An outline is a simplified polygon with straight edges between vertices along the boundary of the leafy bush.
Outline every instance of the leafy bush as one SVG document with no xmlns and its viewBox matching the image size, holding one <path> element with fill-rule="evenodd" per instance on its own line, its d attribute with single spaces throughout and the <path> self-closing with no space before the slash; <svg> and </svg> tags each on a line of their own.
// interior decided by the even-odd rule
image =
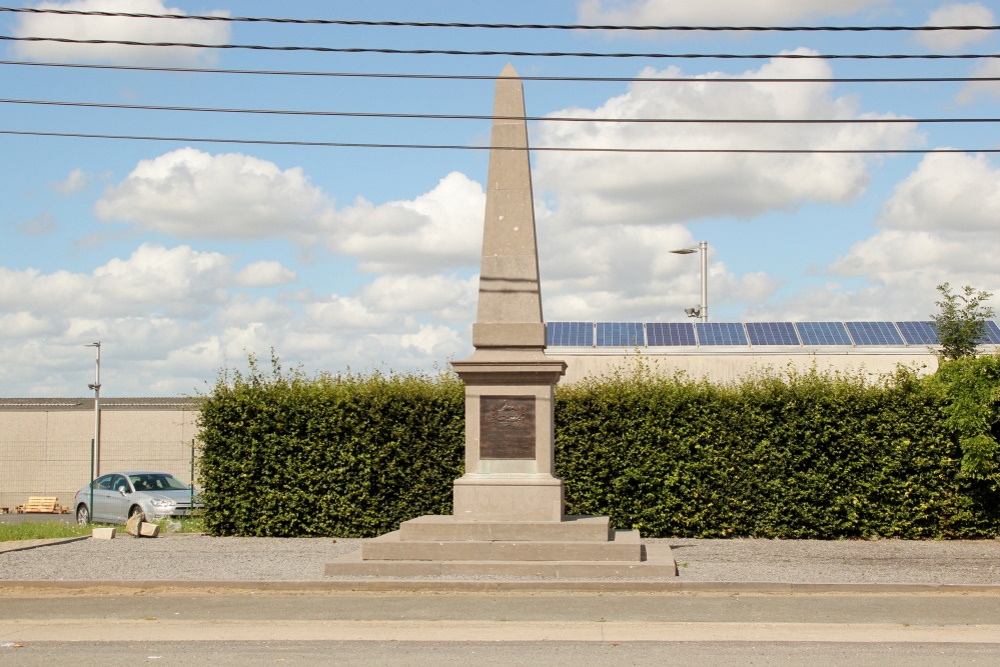
<svg viewBox="0 0 1000 667">
<path fill-rule="evenodd" d="M 645 536 L 822 538 L 877 537 L 929 538 L 996 537 L 999 513 L 996 486 L 961 475 L 962 451 L 942 413 L 947 406 L 940 391 L 904 370 L 876 385 L 860 376 L 789 373 L 785 378 L 767 374 L 728 387 L 676 378 L 659 378 L 646 374 L 595 381 L 561 389 L 557 406 L 557 474 L 565 479 L 568 512 L 610 515 L 615 526 L 640 529 Z"/>
<path fill-rule="evenodd" d="M 558 388 L 556 395 L 556 474 L 566 482 L 566 513 L 609 515 L 617 528 L 639 528 L 645 536 L 816 538 L 976 538 L 997 536 L 1000 513 L 996 475 L 973 475 L 963 470 L 963 436 L 987 433 L 994 448 L 983 455 L 996 465 L 996 423 L 1000 357 L 978 370 L 984 389 L 967 401 L 989 408 L 974 426 L 955 417 L 959 396 L 944 376 L 921 379 L 906 369 L 875 384 L 859 375 L 810 373 L 764 374 L 729 387 L 642 372 Z M 248 374 L 223 372 L 203 407 L 201 473 L 208 531 L 219 535 L 372 537 L 397 528 L 400 522 L 424 514 L 451 514 L 452 481 L 463 474 L 464 388 L 454 376 L 357 375 L 305 377 L 299 372 L 283 372 L 275 360 L 268 375 L 252 359 Z"/>
<path fill-rule="evenodd" d="M 217 535 L 288 536 L 335 535 L 345 537 L 371 536 L 394 530 L 400 522 L 418 515 L 451 513 L 451 481 L 462 474 L 464 389 L 457 379 L 401 375 L 323 375 L 310 380 L 297 371 L 284 373 L 274 359 L 269 377 L 251 357 L 249 373 L 222 374 L 203 407 L 200 423 L 202 444 L 200 471 L 204 492 L 206 530 Z"/>
</svg>

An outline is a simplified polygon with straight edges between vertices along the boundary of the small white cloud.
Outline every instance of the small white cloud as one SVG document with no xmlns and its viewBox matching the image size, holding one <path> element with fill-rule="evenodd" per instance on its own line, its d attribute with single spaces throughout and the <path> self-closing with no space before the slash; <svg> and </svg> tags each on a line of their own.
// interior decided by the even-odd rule
<svg viewBox="0 0 1000 667">
<path fill-rule="evenodd" d="M 454 171 L 441 179 L 435 188 L 411 201 L 396 201 L 377 206 L 363 200 L 335 214 L 331 223 L 334 230 L 328 246 L 338 252 L 358 259 L 360 271 L 373 273 L 390 272 L 439 272 L 444 269 L 474 265 L 481 249 L 483 212 L 485 204 L 485 195 L 480 185 L 463 174 Z"/>
<path fill-rule="evenodd" d="M 244 287 L 271 287 L 290 284 L 296 282 L 297 276 L 295 272 L 283 266 L 277 261 L 262 260 L 254 263 L 241 270 L 235 277 L 234 283 Z"/>
<path fill-rule="evenodd" d="M 0 328 L 4 333 L 4 338 L 17 338 L 46 335 L 55 332 L 56 328 L 53 322 L 38 317 L 30 312 L 22 311 L 0 315 Z"/>
<path fill-rule="evenodd" d="M 1000 168 L 994 167 L 984 154 L 975 155 L 951 153 L 927 155 L 915 171 L 896 187 L 891 197 L 884 207 L 878 220 L 879 226 L 892 229 L 939 231 L 987 231 L 996 232 L 1000 218 Z"/>
<path fill-rule="evenodd" d="M 273 163 L 241 154 L 212 155 L 192 148 L 183 148 L 150 160 L 144 160 L 117 186 L 109 187 L 95 206 L 95 211 L 101 220 L 131 222 L 143 229 L 182 237 L 252 239 L 284 237 L 302 244 L 313 243 L 321 228 L 320 218 L 327 213 L 331 203 L 321 190 L 313 186 L 300 168 L 281 169 Z"/>
<path fill-rule="evenodd" d="M 945 5 L 932 12 L 924 26 L 991 26 L 995 24 L 993 12 L 982 4 L 975 3 L 951 4 Z M 953 30 L 949 31 L 931 31 L 918 33 L 917 40 L 932 50 L 953 52 L 990 39 L 992 32 L 987 30 Z"/>
<path fill-rule="evenodd" d="M 90 175 L 78 168 L 71 171 L 65 180 L 51 184 L 52 189 L 63 196 L 68 196 L 77 193 L 87 186 L 90 180 Z"/>
<path fill-rule="evenodd" d="M 219 21 L 197 21 L 46 14 L 20 14 L 13 30 L 15 37 L 40 37 L 79 40 L 96 40 L 166 43 L 224 44 L 229 43 L 230 29 L 228 23 Z M 12 49 L 17 58 L 58 61 L 190 65 L 205 65 L 213 63 L 218 59 L 211 50 L 202 48 L 137 46 L 110 44 L 79 44 L 55 42 L 15 42 Z M 34 7 L 44 9 L 185 15 L 182 9 L 165 6 L 162 0 L 69 0 L 65 2 L 40 2 Z M 229 16 L 226 11 L 210 11 L 209 16 Z"/>
<path fill-rule="evenodd" d="M 966 84 L 959 93 L 957 100 L 960 104 L 970 103 L 981 97 L 991 97 L 1000 98 L 1000 81 L 994 80 L 992 81 L 973 81 Z M 1000 79 L 1000 60 L 992 59 L 978 66 L 972 71 L 970 76 L 978 78 L 985 78 Z"/>
<path fill-rule="evenodd" d="M 59 226 L 55 218 L 51 212 L 46 211 L 36 217 L 19 224 L 18 227 L 25 235 L 33 237 L 39 237 L 53 234 L 58 230 Z"/>
</svg>

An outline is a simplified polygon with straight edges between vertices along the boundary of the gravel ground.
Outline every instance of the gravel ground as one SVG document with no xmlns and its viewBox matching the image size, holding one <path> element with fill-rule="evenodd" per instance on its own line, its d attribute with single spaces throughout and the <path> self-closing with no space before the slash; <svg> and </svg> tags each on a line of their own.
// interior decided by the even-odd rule
<svg viewBox="0 0 1000 667">
<path fill-rule="evenodd" d="M 679 581 L 814 583 L 1000 584 L 1000 540 L 966 541 L 834 541 L 647 539 L 646 544 L 669 544 L 679 567 Z M 153 539 L 136 539 L 124 535 L 112 540 L 86 540 L 0 554 L 0 581 L 79 580 L 321 581 L 334 579 L 323 574 L 325 564 L 339 556 L 359 549 L 364 539 L 218 538 L 199 535 L 171 535 Z"/>
</svg>

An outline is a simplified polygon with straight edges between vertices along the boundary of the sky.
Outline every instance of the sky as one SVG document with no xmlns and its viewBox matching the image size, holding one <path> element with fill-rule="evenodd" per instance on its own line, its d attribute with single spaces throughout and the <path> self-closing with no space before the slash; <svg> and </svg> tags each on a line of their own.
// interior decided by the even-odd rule
<svg viewBox="0 0 1000 667">
<path fill-rule="evenodd" d="M 352 77 L 205 73 L 1 64 L 0 131 L 168 137 L 158 141 L 0 134 L 0 344 L 3 397 L 88 397 L 95 370 L 93 342 L 100 340 L 102 397 L 191 396 L 209 391 L 223 369 L 243 369 L 250 354 L 308 372 L 435 371 L 471 354 L 491 122 L 486 119 L 436 119 L 202 112 L 26 104 L 27 100 L 143 106 L 478 116 L 492 113 L 493 82 L 487 79 Z M 509 61 L 525 77 L 608 77 L 623 81 L 524 81 L 527 116 L 586 120 L 528 122 L 532 147 L 644 148 L 963 149 L 947 154 L 760 154 L 537 151 L 531 155 L 544 315 L 547 321 L 687 321 L 683 310 L 700 302 L 699 257 L 668 252 L 707 242 L 709 310 L 711 321 L 928 320 L 942 282 L 1000 294 L 1000 155 L 976 152 L 1000 148 L 999 123 L 729 124 L 585 122 L 589 119 L 912 119 L 1000 117 L 1000 82 L 770 83 L 753 79 L 1000 76 L 1000 59 L 894 60 L 611 58 L 387 54 L 107 45 L 3 40 L 3 61 L 234 70 L 496 76 Z M 69 16 L 0 12 L 0 36 L 207 44 L 549 52 L 712 54 L 1000 54 L 999 31 L 871 32 L 640 32 L 315 25 Z M 457 0 L 293 0 L 62 0 L 5 6 L 139 13 L 352 20 L 529 24 L 777 26 L 996 25 L 1000 3 L 930 0 L 512 0 L 496 4 Z M 469 146 L 470 150 L 245 144 L 245 140 Z M 634 82 L 635 77 L 693 77 L 689 82 Z"/>
</svg>

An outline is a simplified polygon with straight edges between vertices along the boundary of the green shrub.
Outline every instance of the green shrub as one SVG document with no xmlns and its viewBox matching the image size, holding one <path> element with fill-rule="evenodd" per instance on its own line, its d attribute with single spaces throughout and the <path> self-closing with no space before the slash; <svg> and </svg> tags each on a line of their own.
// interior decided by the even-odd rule
<svg viewBox="0 0 1000 667">
<path fill-rule="evenodd" d="M 456 379 L 403 375 L 323 375 L 310 380 L 298 372 L 283 372 L 275 361 L 270 376 L 265 375 L 251 358 L 249 374 L 221 375 L 200 416 L 202 447 L 200 464 L 207 531 L 219 535 L 286 536 L 371 536 L 394 530 L 401 521 L 423 514 L 451 513 L 451 481 L 463 473 L 463 387 Z"/>
</svg>

